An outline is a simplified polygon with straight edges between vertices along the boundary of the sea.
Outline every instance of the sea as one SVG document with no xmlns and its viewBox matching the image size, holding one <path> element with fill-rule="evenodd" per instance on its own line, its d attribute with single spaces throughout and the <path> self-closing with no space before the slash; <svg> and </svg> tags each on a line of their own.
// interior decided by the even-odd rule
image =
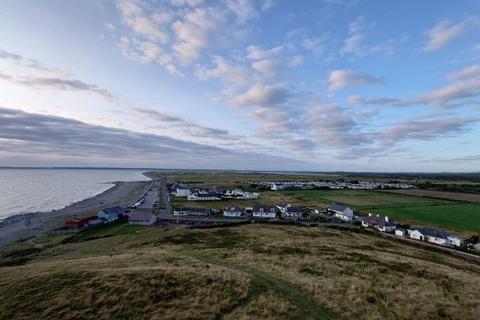
<svg viewBox="0 0 480 320">
<path fill-rule="evenodd" d="M 151 180 L 142 174 L 147 170 L 127 169 L 20 169 L 0 168 L 0 221 L 8 217 L 16 214 L 34 212 L 42 212 L 60 209 L 79 201 L 92 197 L 105 191 L 113 186 L 113 182 L 142 181 Z"/>
</svg>

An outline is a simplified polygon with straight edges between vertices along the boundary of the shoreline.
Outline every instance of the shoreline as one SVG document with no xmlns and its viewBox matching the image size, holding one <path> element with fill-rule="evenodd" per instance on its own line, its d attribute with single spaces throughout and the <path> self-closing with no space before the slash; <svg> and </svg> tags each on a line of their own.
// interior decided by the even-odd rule
<svg viewBox="0 0 480 320">
<path fill-rule="evenodd" d="M 38 235 L 54 229 L 63 226 L 66 219 L 76 216 L 95 214 L 99 210 L 103 208 L 117 205 L 126 206 L 136 201 L 143 193 L 150 184 L 152 180 L 146 181 L 120 182 L 107 182 L 114 184 L 110 188 L 92 197 L 81 200 L 70 204 L 62 208 L 48 211 L 23 213 L 15 214 L 0 221 L 0 248 L 8 244 L 18 241 L 30 239 Z"/>
</svg>

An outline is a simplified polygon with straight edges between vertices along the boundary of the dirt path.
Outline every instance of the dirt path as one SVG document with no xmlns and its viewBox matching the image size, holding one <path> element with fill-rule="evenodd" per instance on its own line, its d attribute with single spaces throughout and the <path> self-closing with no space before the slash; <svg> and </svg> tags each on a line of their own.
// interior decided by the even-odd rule
<svg viewBox="0 0 480 320">
<path fill-rule="evenodd" d="M 237 308 L 246 305 L 256 297 L 263 293 L 270 292 L 277 294 L 287 299 L 290 303 L 298 308 L 299 312 L 298 317 L 305 319 L 336 319 L 340 318 L 322 307 L 307 294 L 306 292 L 289 282 L 276 277 L 273 275 L 248 265 L 238 263 L 217 257 L 197 252 L 190 252 L 182 251 L 181 255 L 189 256 L 206 263 L 213 264 L 243 272 L 249 276 L 252 282 L 252 287 L 249 291 L 248 296 L 228 310 L 224 310 L 218 317 L 220 319 L 227 314 L 231 313 Z"/>
</svg>

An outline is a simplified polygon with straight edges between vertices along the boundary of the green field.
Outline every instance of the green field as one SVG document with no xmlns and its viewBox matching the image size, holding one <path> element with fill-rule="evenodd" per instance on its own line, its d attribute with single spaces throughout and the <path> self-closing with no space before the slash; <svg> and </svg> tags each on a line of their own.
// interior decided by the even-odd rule
<svg viewBox="0 0 480 320">
<path fill-rule="evenodd" d="M 385 207 L 380 210 L 376 209 L 371 209 L 372 212 L 390 216 L 398 219 L 438 226 L 449 229 L 462 231 L 462 230 L 480 233 L 480 205 L 476 204 L 462 203 L 458 204 L 441 205 L 423 206 L 393 207 Z"/>
<path fill-rule="evenodd" d="M 441 227 L 456 231 L 467 231 L 480 232 L 480 204 L 468 203 L 455 201 L 385 193 L 374 191 L 348 190 L 300 190 L 298 191 L 285 191 L 281 192 L 285 196 L 289 196 L 293 198 L 298 202 L 304 201 L 306 204 L 324 206 L 334 202 L 348 205 L 358 211 L 365 213 L 370 212 L 390 216 L 395 218 L 400 222 L 406 222 L 416 224 L 423 224 Z"/>
</svg>

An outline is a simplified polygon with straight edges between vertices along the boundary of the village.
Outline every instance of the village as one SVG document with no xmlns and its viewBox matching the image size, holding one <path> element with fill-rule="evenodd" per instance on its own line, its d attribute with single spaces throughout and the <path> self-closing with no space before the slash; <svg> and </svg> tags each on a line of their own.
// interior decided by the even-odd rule
<svg viewBox="0 0 480 320">
<path fill-rule="evenodd" d="M 128 207 L 110 207 L 98 211 L 96 215 L 87 217 L 77 217 L 67 220 L 61 232 L 78 232 L 112 223 L 122 222 L 134 225 L 142 225 L 156 227 L 167 227 L 171 225 L 186 225 L 193 228 L 216 225 L 232 225 L 240 223 L 284 223 L 311 226 L 329 225 L 361 229 L 369 232 L 373 232 L 421 244 L 429 244 L 437 246 L 471 253 L 480 252 L 480 235 L 467 238 L 460 235 L 456 235 L 435 227 L 427 226 L 412 226 L 396 222 L 388 216 L 370 213 L 366 214 L 360 214 L 348 206 L 334 202 L 327 208 L 319 208 L 315 209 L 299 206 L 295 206 L 284 201 L 275 205 L 260 204 L 240 206 L 225 206 L 223 210 L 205 207 L 187 206 L 172 206 L 170 199 L 183 199 L 189 202 L 195 203 L 203 202 L 207 203 L 231 200 L 256 200 L 261 197 L 260 193 L 246 191 L 241 188 L 236 188 L 229 190 L 217 187 L 204 188 L 192 187 L 187 184 L 174 182 L 168 183 L 157 180 L 153 182 L 150 188 L 134 203 Z M 303 185 L 299 183 L 274 183 L 266 182 L 261 185 L 270 185 L 272 190 L 284 190 L 276 188 L 280 185 Z M 379 188 L 383 184 L 369 183 L 368 186 Z M 347 189 L 348 185 L 334 183 Z M 403 185 L 397 188 L 407 188 L 409 185 Z M 367 188 L 367 183 L 361 185 Z"/>
</svg>

